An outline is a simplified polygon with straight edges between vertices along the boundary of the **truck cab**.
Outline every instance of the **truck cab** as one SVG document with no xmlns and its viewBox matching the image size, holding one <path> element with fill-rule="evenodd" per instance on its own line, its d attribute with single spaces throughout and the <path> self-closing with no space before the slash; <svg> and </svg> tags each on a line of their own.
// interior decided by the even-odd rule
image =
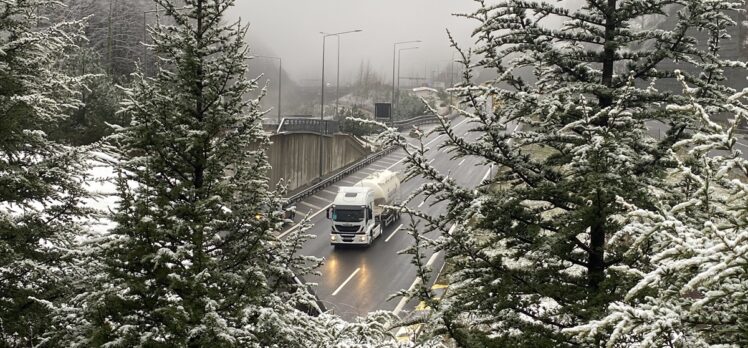
<svg viewBox="0 0 748 348">
<path fill-rule="evenodd" d="M 338 193 L 332 205 L 328 210 L 328 218 L 332 221 L 331 240 L 331 244 L 336 245 L 342 244 L 365 245 L 370 245 L 374 239 L 378 237 L 382 232 L 382 227 L 374 216 L 374 192 L 370 188 L 364 187 L 342 187 Z"/>
<path fill-rule="evenodd" d="M 372 174 L 352 186 L 340 187 L 335 199 L 327 212 L 327 218 L 332 220 L 331 235 L 331 245 L 350 244 L 369 245 L 384 232 L 384 228 L 400 218 L 399 210 L 385 207 L 399 205 L 399 198 L 400 180 L 395 172 L 384 170 Z"/>
</svg>

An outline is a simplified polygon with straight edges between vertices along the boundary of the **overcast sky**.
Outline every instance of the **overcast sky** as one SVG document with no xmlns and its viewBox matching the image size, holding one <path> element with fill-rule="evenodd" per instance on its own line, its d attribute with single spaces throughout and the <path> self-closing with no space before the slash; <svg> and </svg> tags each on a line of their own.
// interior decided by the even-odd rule
<svg viewBox="0 0 748 348">
<path fill-rule="evenodd" d="M 364 31 L 341 36 L 341 83 L 350 80 L 362 61 L 369 60 L 374 68 L 381 72 L 388 83 L 391 78 L 393 43 L 398 41 L 419 40 L 424 42 L 413 45 L 421 48 L 402 52 L 402 76 L 416 75 L 421 76 L 448 64 L 452 54 L 445 30 L 449 29 L 460 43 L 465 44 L 472 42 L 470 35 L 476 22 L 451 14 L 470 12 L 476 8 L 476 2 L 469 0 L 237 0 L 237 5 L 232 15 L 250 23 L 249 39 L 253 55 L 274 55 L 282 57 L 285 71 L 296 81 L 306 84 L 321 77 L 322 31 L 331 33 L 357 29 Z M 335 78 L 336 38 L 330 36 L 327 40 L 326 67 L 326 77 L 328 81 Z"/>
</svg>

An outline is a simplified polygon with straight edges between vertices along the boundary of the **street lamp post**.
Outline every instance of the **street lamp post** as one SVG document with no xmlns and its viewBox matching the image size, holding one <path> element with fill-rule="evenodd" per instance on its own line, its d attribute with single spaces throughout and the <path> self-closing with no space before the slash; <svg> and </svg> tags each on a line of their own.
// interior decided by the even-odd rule
<svg viewBox="0 0 748 348">
<path fill-rule="evenodd" d="M 356 30 L 346 31 L 342 32 L 327 34 L 328 33 L 320 32 L 323 36 L 322 57 L 322 63 L 321 104 L 320 123 L 319 152 L 319 157 L 320 161 L 319 166 L 319 177 L 321 181 L 323 174 L 323 140 L 322 142 L 323 136 L 324 112 L 324 102 L 325 80 L 325 59 L 326 41 L 327 37 L 333 36 L 337 36 L 339 40 L 339 36 L 350 33 L 361 32 L 362 30 L 358 29 Z"/>
<path fill-rule="evenodd" d="M 336 83 L 336 92 L 335 113 L 335 117 L 337 120 L 338 115 L 339 103 L 339 83 L 340 81 L 339 77 L 340 67 L 340 35 L 336 35 L 337 41 L 337 62 Z"/>
<path fill-rule="evenodd" d="M 264 56 L 256 55 L 251 57 L 270 59 L 276 59 L 279 61 L 278 78 L 278 103 L 277 110 L 278 108 L 277 117 L 278 125 L 280 125 L 282 116 L 281 110 L 282 94 L 282 58 L 278 57 L 270 56 Z"/>
<path fill-rule="evenodd" d="M 417 49 L 420 47 L 407 47 L 409 48 L 404 48 L 398 49 L 397 60 L 397 98 L 397 103 L 399 106 L 399 102 L 400 82 L 400 67 L 401 67 L 400 63 L 401 57 L 401 53 L 402 51 L 407 50 Z M 394 107 L 393 109 L 393 114 L 394 112 Z"/>
<path fill-rule="evenodd" d="M 450 66 L 450 89 L 454 87 L 454 64 L 455 54 L 453 51 Z M 453 93 L 454 92 L 450 91 L 450 108 L 453 104 Z M 451 108 L 450 111 L 451 113 Z"/>
<path fill-rule="evenodd" d="M 392 76 L 392 84 L 391 105 L 391 109 L 390 122 L 392 122 L 392 117 L 394 116 L 395 94 L 395 84 L 396 56 L 396 46 L 401 44 L 414 43 L 420 43 L 422 40 L 413 40 L 411 41 L 407 41 L 395 42 L 393 45 L 393 53 Z"/>
</svg>

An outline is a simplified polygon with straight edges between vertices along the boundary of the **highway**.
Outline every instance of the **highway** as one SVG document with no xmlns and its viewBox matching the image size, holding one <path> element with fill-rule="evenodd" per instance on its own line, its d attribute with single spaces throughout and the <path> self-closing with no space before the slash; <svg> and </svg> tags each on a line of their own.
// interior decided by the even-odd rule
<svg viewBox="0 0 748 348">
<path fill-rule="evenodd" d="M 389 297 L 401 290 L 410 288 L 416 279 L 416 268 L 411 263 L 411 255 L 400 255 L 399 252 L 411 246 L 414 241 L 406 231 L 410 223 L 410 216 L 404 214 L 401 219 L 385 229 L 384 233 L 369 247 L 334 248 L 329 243 L 331 222 L 326 219 L 324 210 L 331 204 L 339 187 L 352 185 L 375 171 L 386 169 L 400 172 L 404 171 L 404 151 L 400 149 L 388 155 L 320 192 L 297 203 L 297 223 L 302 215 L 308 214 L 313 227 L 306 232 L 317 237 L 305 244 L 299 253 L 324 258 L 324 265 L 319 269 L 321 276 L 307 277 L 306 282 L 319 284 L 313 289 L 327 309 L 347 320 L 351 320 L 377 310 L 391 310 L 402 317 L 417 305 L 417 300 L 405 301 L 397 297 L 388 301 Z M 472 157 L 450 160 L 450 155 L 437 149 L 445 140 L 444 136 L 433 134 L 423 141 L 430 150 L 426 156 L 434 167 L 443 173 L 449 173 L 462 186 L 473 187 L 490 174 L 492 169 L 480 164 L 480 159 Z M 442 214 L 446 204 L 433 204 L 418 197 L 407 205 L 431 215 Z M 459 117 L 453 123 L 456 135 L 473 141 L 478 135 L 470 131 L 471 125 L 465 118 Z M 426 180 L 419 177 L 403 182 L 401 188 L 401 198 L 405 198 Z M 440 270 L 444 261 L 441 255 L 427 255 L 429 263 L 434 271 Z M 666 130 L 665 125 L 649 123 L 648 127 L 653 137 L 661 136 Z M 744 155 L 748 154 L 748 143 L 742 140 L 737 143 Z M 436 238 L 435 234 L 429 234 L 429 238 Z M 518 127 L 510 127 L 512 132 Z"/>
<path fill-rule="evenodd" d="M 330 245 L 330 221 L 326 219 L 325 208 L 331 204 L 339 187 L 352 185 L 375 171 L 387 169 L 403 173 L 405 167 L 404 162 L 405 152 L 400 149 L 353 173 L 335 184 L 295 204 L 297 209 L 297 221 L 304 215 L 309 215 L 312 228 L 306 232 L 317 237 L 304 244 L 299 254 L 324 258 L 324 265 L 319 269 L 321 277 L 315 276 L 307 277 L 306 282 L 319 284 L 314 290 L 327 309 L 347 320 L 351 320 L 375 310 L 392 310 L 401 315 L 412 309 L 416 304 L 415 300 L 407 302 L 398 298 L 388 301 L 389 297 L 403 289 L 408 289 L 416 280 L 416 268 L 411 263 L 411 255 L 398 255 L 399 251 L 406 249 L 413 244 L 413 239 L 406 231 L 410 224 L 410 216 L 403 214 L 400 220 L 387 227 L 382 235 L 368 247 L 334 247 Z M 433 166 L 443 173 L 460 173 L 454 177 L 459 184 L 473 187 L 489 174 L 490 168 L 479 165 L 479 159 L 471 157 L 451 160 L 450 155 L 438 150 L 438 146 L 444 142 L 447 137 L 433 134 L 424 140 L 425 147 L 430 148 L 427 155 Z M 446 204 L 433 204 L 418 197 L 407 205 L 433 215 L 442 214 Z M 477 135 L 468 131 L 472 128 L 465 118 L 459 117 L 453 121 L 456 135 L 475 139 Z M 405 198 L 426 180 L 418 176 L 401 184 L 401 198 Z M 428 255 L 433 270 L 438 271 L 443 263 L 442 255 Z M 430 238 L 437 237 L 431 233 Z"/>
</svg>

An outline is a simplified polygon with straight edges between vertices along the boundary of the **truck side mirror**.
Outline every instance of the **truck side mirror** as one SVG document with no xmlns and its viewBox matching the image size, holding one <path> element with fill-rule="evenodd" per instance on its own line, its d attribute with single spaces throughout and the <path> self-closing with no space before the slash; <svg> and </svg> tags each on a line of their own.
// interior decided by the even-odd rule
<svg viewBox="0 0 748 348">
<path fill-rule="evenodd" d="M 367 219 L 372 219 L 372 209 L 369 207 L 367 207 Z"/>
<path fill-rule="evenodd" d="M 329 219 L 331 218 L 331 212 L 332 208 L 328 208 L 326 211 L 326 218 Z"/>
</svg>

